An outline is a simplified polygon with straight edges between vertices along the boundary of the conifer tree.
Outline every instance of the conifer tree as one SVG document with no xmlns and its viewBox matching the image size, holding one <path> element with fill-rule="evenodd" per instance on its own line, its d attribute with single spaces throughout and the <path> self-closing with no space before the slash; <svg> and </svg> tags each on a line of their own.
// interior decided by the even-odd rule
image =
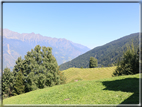
<svg viewBox="0 0 142 107">
<path fill-rule="evenodd" d="M 16 95 L 19 94 L 17 95 L 24 93 L 24 89 L 25 91 L 24 87 L 25 89 L 23 78 L 22 71 L 21 69 L 18 73 L 18 74 L 16 78 L 16 82 L 14 87 L 15 91 L 15 95 Z"/>
<path fill-rule="evenodd" d="M 30 92 L 28 91 L 36 90 L 38 88 L 36 84 L 37 84 L 37 80 L 36 82 L 37 79 L 35 78 L 38 78 L 37 75 L 34 74 L 34 72 L 30 72 L 27 78 L 26 79 L 27 83 L 25 85 L 25 92 Z"/>
<path fill-rule="evenodd" d="M 117 67 L 114 73 L 113 72 L 113 76 L 126 75 L 139 73 L 139 60 L 138 56 L 139 58 L 138 51 L 137 53 L 134 49 L 133 42 L 130 49 L 130 46 L 127 46 L 127 48 L 126 52 L 123 53 L 123 56 L 121 61 L 119 61 L 119 64 L 118 62 Z"/>
<path fill-rule="evenodd" d="M 44 58 L 43 63 L 44 68 L 44 72 L 46 75 L 46 85 L 48 86 L 52 86 L 60 84 L 60 77 L 58 73 L 59 71 L 57 62 L 55 58 L 52 54 L 52 48 L 46 47 L 42 47 L 43 53 L 42 54 Z"/>
<path fill-rule="evenodd" d="M 32 51 L 28 51 L 23 60 L 20 56 L 16 62 L 16 65 L 14 67 L 14 74 L 15 76 L 19 74 L 20 70 L 23 76 L 23 83 L 25 87 L 25 92 L 32 91 L 32 90 L 36 90 L 38 88 L 44 88 L 46 86 L 52 86 L 57 85 L 64 82 L 61 82 L 64 80 L 61 80 L 64 78 L 62 74 L 61 77 L 62 75 L 62 79 L 61 79 L 60 74 L 62 73 L 59 73 L 59 68 L 57 62 L 55 58 L 52 54 L 52 48 L 43 46 L 42 48 L 38 45 L 33 49 L 30 50 Z M 17 79 L 16 77 L 15 81 Z"/>
<path fill-rule="evenodd" d="M 4 72 L 2 78 L 2 89 L 3 97 L 7 97 L 6 96 L 8 97 L 13 95 L 13 84 L 14 86 L 13 82 L 14 76 L 13 78 L 13 74 L 14 73 L 10 72 L 10 69 L 6 67 L 4 70 Z"/>
</svg>

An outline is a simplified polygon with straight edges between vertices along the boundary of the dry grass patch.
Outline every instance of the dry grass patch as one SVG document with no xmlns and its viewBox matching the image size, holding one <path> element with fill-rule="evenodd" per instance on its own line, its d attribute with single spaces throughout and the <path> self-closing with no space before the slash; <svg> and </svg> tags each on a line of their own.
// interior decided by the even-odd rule
<svg viewBox="0 0 142 107">
<path fill-rule="evenodd" d="M 80 68 L 70 68 L 66 70 L 62 71 L 66 77 L 67 79 L 66 83 L 67 81 L 67 83 L 72 82 L 76 80 L 96 80 L 101 79 L 108 78 L 112 77 L 113 72 L 115 71 L 116 67 L 104 67 L 102 68 L 82 68 L 84 69 Z"/>
</svg>

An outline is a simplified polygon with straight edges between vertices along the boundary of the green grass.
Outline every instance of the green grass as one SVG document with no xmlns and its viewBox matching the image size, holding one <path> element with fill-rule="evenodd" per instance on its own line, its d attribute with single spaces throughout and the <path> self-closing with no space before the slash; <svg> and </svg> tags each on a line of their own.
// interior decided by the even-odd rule
<svg viewBox="0 0 142 107">
<path fill-rule="evenodd" d="M 67 83 L 72 82 L 76 80 L 97 80 L 101 79 L 108 78 L 112 77 L 113 72 L 115 71 L 116 67 L 104 67 L 102 68 L 82 68 L 84 69 L 80 68 L 70 68 L 66 70 L 62 71 L 67 79 L 66 81 Z"/>
<path fill-rule="evenodd" d="M 36 90 L 34 91 L 9 98 L 3 100 L 3 104 L 128 104 L 138 104 L 139 102 L 139 74 L 135 74 L 137 75 L 133 75 L 114 77 L 108 78 L 106 79 L 82 81 L 74 82 L 62 85 L 58 85 L 56 86 L 50 87 L 43 89 Z"/>
</svg>

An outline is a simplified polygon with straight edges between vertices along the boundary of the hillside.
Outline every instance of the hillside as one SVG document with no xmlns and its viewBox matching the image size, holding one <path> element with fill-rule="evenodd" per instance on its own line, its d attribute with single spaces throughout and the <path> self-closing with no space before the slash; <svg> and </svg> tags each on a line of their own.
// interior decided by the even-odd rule
<svg viewBox="0 0 142 107">
<path fill-rule="evenodd" d="M 17 59 L 17 58 L 21 56 L 24 57 L 25 54 L 32 49 L 37 45 L 49 47 L 52 47 L 52 52 L 58 63 L 58 65 L 59 65 L 72 59 L 88 51 L 90 49 L 85 46 L 81 45 L 65 39 L 57 38 L 53 38 L 45 36 L 39 35 L 41 34 L 29 33 L 23 33 L 21 34 L 13 31 L 7 30 L 9 29 L 4 29 L 3 32 L 3 55 L 4 69 L 6 66 L 12 69 L 15 64 L 15 62 Z"/>
<path fill-rule="evenodd" d="M 101 66 L 101 65 L 106 66 L 113 64 L 111 63 L 116 63 L 119 58 L 120 60 L 122 56 L 124 51 L 126 50 L 126 44 L 132 45 L 131 44 L 133 39 L 133 42 L 135 49 L 138 49 L 139 43 L 139 33 L 136 33 L 128 35 L 116 40 L 106 44 L 102 46 L 97 47 L 77 57 L 72 60 L 60 65 L 60 70 L 64 70 L 72 67 L 78 68 L 82 67 L 84 68 L 88 68 L 89 66 L 89 61 L 90 57 L 95 57 L 98 61 L 98 65 Z"/>
<path fill-rule="evenodd" d="M 129 75 L 125 76 L 113 77 L 105 79 L 96 80 L 88 81 L 80 81 L 66 84 L 62 85 L 58 85 L 53 87 L 49 87 L 42 89 L 40 89 L 30 92 L 9 98 L 4 99 L 3 102 L 4 105 L 9 104 L 139 104 L 139 74 L 135 74 L 137 75 Z"/>
<path fill-rule="evenodd" d="M 102 68 L 83 68 L 85 69 L 79 68 L 70 68 L 66 70 L 61 71 L 64 73 L 64 74 L 66 78 L 66 81 L 67 83 L 76 81 L 85 80 L 97 80 L 101 79 L 108 78 L 112 77 L 113 72 L 115 71 L 116 67 L 104 67 Z"/>
</svg>

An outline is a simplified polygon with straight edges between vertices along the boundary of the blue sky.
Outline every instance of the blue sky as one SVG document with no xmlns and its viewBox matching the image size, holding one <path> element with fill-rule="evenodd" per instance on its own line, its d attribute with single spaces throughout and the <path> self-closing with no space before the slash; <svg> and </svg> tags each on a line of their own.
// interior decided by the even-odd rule
<svg viewBox="0 0 142 107">
<path fill-rule="evenodd" d="M 64 38 L 73 42 L 81 44 L 88 47 L 92 49 L 92 48 L 103 45 L 114 40 L 119 39 L 119 38 L 130 34 L 133 33 L 139 32 L 140 28 L 140 12 L 139 7 L 140 9 L 140 4 L 136 3 L 4 3 L 3 6 L 3 28 L 6 28 L 13 31 L 20 33 L 30 33 L 34 32 L 34 33 L 43 35 L 44 36 L 59 38 Z"/>
</svg>

